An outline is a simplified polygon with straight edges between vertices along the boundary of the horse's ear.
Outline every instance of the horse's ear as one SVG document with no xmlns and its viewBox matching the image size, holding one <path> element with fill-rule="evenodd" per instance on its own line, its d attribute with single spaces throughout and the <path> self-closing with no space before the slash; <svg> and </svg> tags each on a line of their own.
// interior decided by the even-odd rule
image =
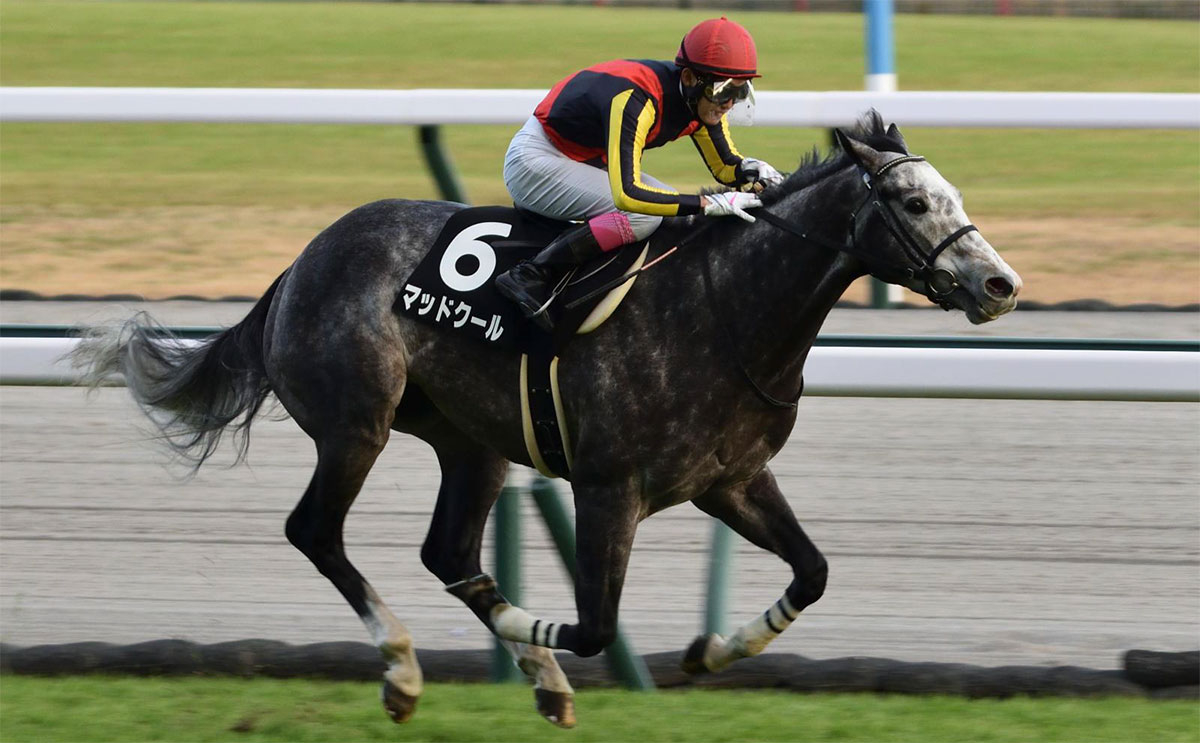
<svg viewBox="0 0 1200 743">
<path fill-rule="evenodd" d="M 907 145 L 899 129 L 895 123 L 889 125 L 887 132 L 887 136 L 897 142 L 901 147 L 905 153 L 908 153 Z"/>
<path fill-rule="evenodd" d="M 842 129 L 840 128 L 834 128 L 833 133 L 836 145 L 843 151 L 849 154 L 851 153 L 851 149 L 849 145 L 850 136 Z"/>
<path fill-rule="evenodd" d="M 883 156 L 879 152 L 867 145 L 852 138 L 841 129 L 834 129 L 834 135 L 840 148 L 847 153 L 854 162 L 869 173 L 875 173 L 883 163 Z"/>
<path fill-rule="evenodd" d="M 857 143 L 842 128 L 834 128 L 833 132 L 837 146 L 844 152 L 857 164 L 861 167 L 865 167 L 864 163 L 860 159 L 854 146 Z"/>
</svg>

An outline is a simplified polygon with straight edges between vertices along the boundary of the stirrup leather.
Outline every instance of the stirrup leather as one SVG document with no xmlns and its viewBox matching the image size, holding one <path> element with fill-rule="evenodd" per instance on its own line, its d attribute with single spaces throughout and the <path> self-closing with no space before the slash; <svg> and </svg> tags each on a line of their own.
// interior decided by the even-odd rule
<svg viewBox="0 0 1200 743">
<path fill-rule="evenodd" d="M 553 329 L 546 311 L 555 296 L 548 285 L 547 271 L 528 261 L 522 261 L 497 278 L 495 284 L 499 292 L 505 297 L 519 306 L 527 318 L 531 319 L 547 330 Z"/>
</svg>

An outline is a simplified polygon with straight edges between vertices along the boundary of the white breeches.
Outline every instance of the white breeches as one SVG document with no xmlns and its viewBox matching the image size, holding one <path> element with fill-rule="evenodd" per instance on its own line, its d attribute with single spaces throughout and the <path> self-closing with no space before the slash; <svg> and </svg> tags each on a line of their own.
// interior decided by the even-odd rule
<svg viewBox="0 0 1200 743">
<path fill-rule="evenodd" d="M 539 121 L 531 116 L 513 138 L 506 153 L 503 172 L 505 184 L 518 207 L 555 219 L 578 221 L 617 211 L 606 170 L 572 160 L 556 148 L 546 135 Z M 627 217 L 635 239 L 646 239 L 663 221 L 660 216 L 622 212 Z M 643 173 L 640 179 L 652 187 L 670 189 L 667 185 Z"/>
</svg>

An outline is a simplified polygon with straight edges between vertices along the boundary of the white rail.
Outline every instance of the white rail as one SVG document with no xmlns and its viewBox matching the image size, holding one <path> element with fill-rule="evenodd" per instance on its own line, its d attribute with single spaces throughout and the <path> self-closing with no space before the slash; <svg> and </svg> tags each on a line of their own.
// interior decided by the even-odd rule
<svg viewBox="0 0 1200 743">
<path fill-rule="evenodd" d="M 427 125 L 450 124 L 517 124 L 526 120 L 546 90 L 459 89 L 370 90 L 358 89 L 37 87 L 0 87 L 0 122 L 188 122 Z M 875 107 L 889 119 L 907 126 L 1077 128 L 1139 128 L 1200 129 L 1200 95 L 1179 93 L 974 92 L 964 92 L 764 91 L 756 95 L 755 125 L 825 127 L 849 125 L 868 108 Z"/>
<path fill-rule="evenodd" d="M 820 346 L 813 348 L 805 368 L 805 395 L 815 396 L 976 398 L 1200 402 L 1200 353 L 1181 351 L 1144 351 L 929 348 L 864 348 Z M 0 385 L 66 385 L 75 383 L 76 375 L 62 358 L 79 341 L 69 338 L 0 338 Z"/>
<path fill-rule="evenodd" d="M 1200 354 L 1187 352 L 816 347 L 806 367 L 806 394 L 846 396 L 1200 401 Z M 525 121 L 545 90 L 344 90 L 174 88 L 66 88 L 0 87 L 0 122 L 169 122 L 393 124 L 515 124 Z M 756 125 L 829 127 L 849 124 L 871 106 L 907 126 L 1200 129 L 1200 94 L 948 92 L 763 92 L 757 95 Z M 75 340 L 46 338 L 0 338 L 0 384 L 72 384 L 72 371 L 60 360 Z"/>
</svg>

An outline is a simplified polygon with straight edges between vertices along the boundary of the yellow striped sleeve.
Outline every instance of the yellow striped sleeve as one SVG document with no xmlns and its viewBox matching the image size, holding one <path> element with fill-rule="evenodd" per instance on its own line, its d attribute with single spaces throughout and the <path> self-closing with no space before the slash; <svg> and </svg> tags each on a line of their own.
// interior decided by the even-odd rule
<svg viewBox="0 0 1200 743">
<path fill-rule="evenodd" d="M 727 117 L 723 116 L 718 126 L 709 127 L 702 126 L 693 133 L 692 137 L 706 165 L 716 180 L 726 185 L 732 185 L 737 181 L 736 168 L 743 158 L 734 146 L 728 127 Z"/>
<path fill-rule="evenodd" d="M 633 111 L 628 111 L 634 91 L 630 88 L 615 96 L 610 107 L 608 138 L 608 169 L 610 186 L 617 210 L 662 216 L 674 216 L 680 212 L 680 194 L 675 191 L 652 187 L 642 181 L 641 159 L 648 134 L 654 123 L 656 115 L 652 102 L 648 99 L 637 113 L 632 125 Z"/>
</svg>

